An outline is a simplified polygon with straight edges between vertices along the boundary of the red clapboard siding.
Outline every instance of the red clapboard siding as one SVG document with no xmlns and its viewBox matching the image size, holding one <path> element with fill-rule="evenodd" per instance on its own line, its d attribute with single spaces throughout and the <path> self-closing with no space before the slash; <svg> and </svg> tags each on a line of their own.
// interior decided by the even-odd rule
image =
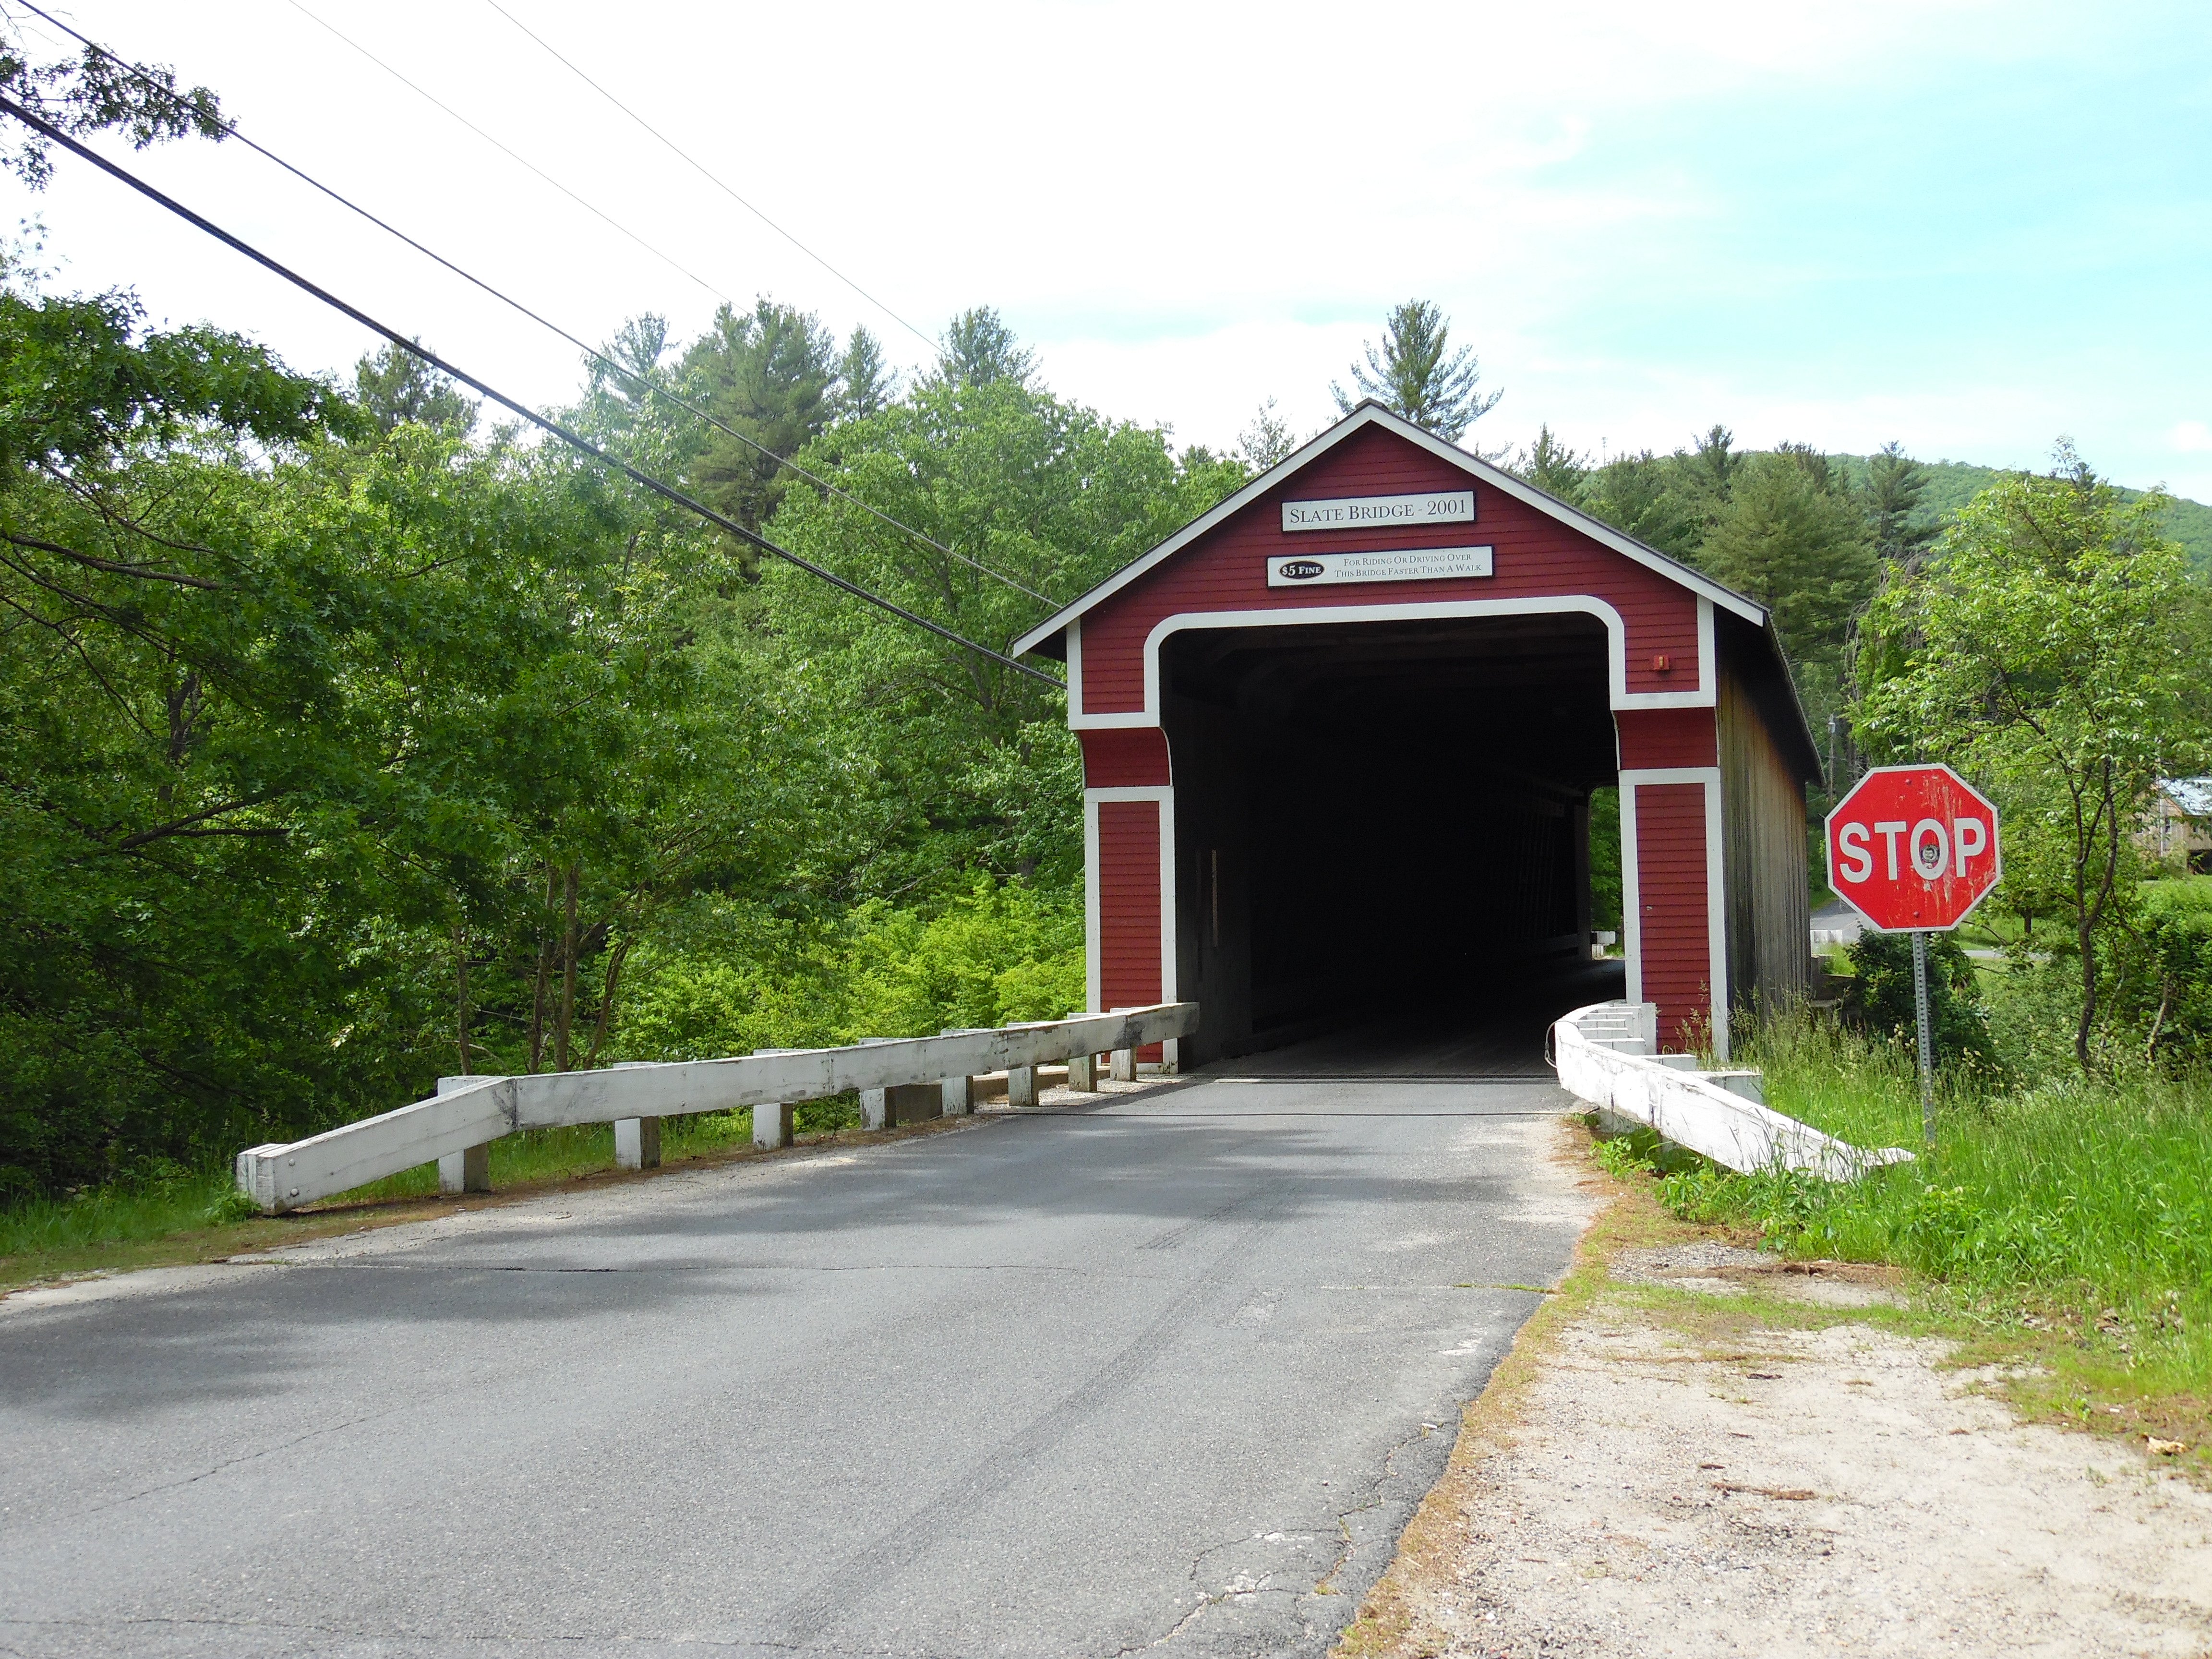
<svg viewBox="0 0 2212 1659">
<path fill-rule="evenodd" d="M 1167 786 L 1170 781 L 1170 756 L 1164 732 L 1158 727 L 1085 729 L 1079 733 L 1084 761 L 1085 787 L 1097 788 Z"/>
<path fill-rule="evenodd" d="M 1180 612 L 1592 594 L 1612 603 L 1626 623 L 1627 685 L 1632 693 L 1692 690 L 1699 684 L 1696 596 L 1668 577 L 1641 566 L 1535 509 L 1468 476 L 1396 434 L 1372 427 L 1358 434 L 1082 617 L 1083 702 L 1085 714 L 1142 710 L 1144 641 L 1158 620 Z M 1275 590 L 1266 586 L 1267 561 L 1284 553 L 1484 544 L 1496 549 L 1492 578 Z M 1476 520 L 1473 526 L 1406 526 L 1285 533 L 1280 529 L 1281 501 L 1470 488 L 1475 492 Z M 1670 672 L 1653 672 L 1653 655 L 1669 656 Z"/>
<path fill-rule="evenodd" d="M 1098 805 L 1100 966 L 1102 1009 L 1153 1004 L 1161 1000 L 1161 866 L 1158 803 L 1150 801 L 1105 801 Z"/>
<path fill-rule="evenodd" d="M 1652 769 L 1681 767 L 1711 767 L 1718 764 L 1715 710 L 1710 708 L 1627 709 L 1615 711 L 1621 765 L 1625 769 Z"/>
<path fill-rule="evenodd" d="M 1643 1000 L 1657 1005 L 1662 1048 L 1675 1050 L 1684 1046 L 1682 1025 L 1711 1018 L 1711 977 L 1705 834 L 1705 787 L 1698 783 L 1641 785 L 1634 789 Z"/>
</svg>

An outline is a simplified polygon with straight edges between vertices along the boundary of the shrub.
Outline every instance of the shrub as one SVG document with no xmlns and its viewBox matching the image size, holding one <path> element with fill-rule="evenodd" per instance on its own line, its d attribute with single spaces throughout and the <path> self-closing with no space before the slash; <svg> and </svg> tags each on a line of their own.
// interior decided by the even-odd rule
<svg viewBox="0 0 2212 1659">
<path fill-rule="evenodd" d="M 1979 996 L 1972 963 L 1953 934 L 1931 936 L 1929 945 L 1929 982 L 1934 1054 L 1937 1066 L 1993 1075 L 1999 1068 L 1986 1011 Z M 1911 937 L 1868 932 L 1848 948 L 1856 978 L 1846 999 L 1846 1015 L 1869 1032 L 1910 1046 L 1917 1043 L 1917 1020 Z"/>
</svg>

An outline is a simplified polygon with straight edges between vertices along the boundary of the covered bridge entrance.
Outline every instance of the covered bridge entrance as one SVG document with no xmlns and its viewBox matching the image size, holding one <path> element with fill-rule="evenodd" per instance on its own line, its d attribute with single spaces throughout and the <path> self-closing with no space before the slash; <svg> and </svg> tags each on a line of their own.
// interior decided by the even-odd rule
<svg viewBox="0 0 2212 1659">
<path fill-rule="evenodd" d="M 1705 1029 L 1725 1054 L 1730 1006 L 1802 991 L 1808 961 L 1804 785 L 1819 767 L 1769 617 L 1758 605 L 1370 404 L 1014 643 L 1065 660 L 1085 771 L 1090 1006 L 1102 1010 L 1181 997 L 1201 1003 L 1202 1030 L 1167 1059 L 1183 1066 L 1278 1046 L 1391 1007 L 1507 996 L 1537 975 L 1589 958 L 1590 792 L 1619 786 L 1627 997 L 1656 1003 L 1668 1046 L 1686 1046 Z"/>
</svg>

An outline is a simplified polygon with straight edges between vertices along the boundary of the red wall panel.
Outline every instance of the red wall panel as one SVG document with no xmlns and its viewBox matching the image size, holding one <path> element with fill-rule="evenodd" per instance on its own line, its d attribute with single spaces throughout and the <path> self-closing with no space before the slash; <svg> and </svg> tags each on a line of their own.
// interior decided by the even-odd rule
<svg viewBox="0 0 2212 1659">
<path fill-rule="evenodd" d="M 1142 710 L 1144 641 L 1159 619 L 1181 612 L 1593 594 L 1613 605 L 1626 623 L 1627 687 L 1632 693 L 1693 690 L 1699 682 L 1695 596 L 1686 588 L 1492 487 L 1472 483 L 1460 470 L 1393 433 L 1371 428 L 1355 434 L 1319 460 L 1087 614 L 1082 620 L 1083 706 L 1086 714 Z M 1271 589 L 1265 584 L 1267 559 L 1285 553 L 1483 544 L 1494 547 L 1493 576 L 1458 580 Z M 1472 526 L 1407 526 L 1284 533 L 1279 526 L 1282 500 L 1469 489 L 1475 493 L 1476 520 Z M 1660 676 L 1650 666 L 1655 653 L 1670 658 L 1670 672 Z"/>
<path fill-rule="evenodd" d="M 1716 710 L 1705 708 L 1617 710 L 1614 716 L 1620 739 L 1620 763 L 1624 769 L 1717 766 L 1717 761 Z"/>
<path fill-rule="evenodd" d="M 1662 1048 L 1678 1051 L 1688 1046 L 1683 1030 L 1685 1024 L 1700 1024 L 1710 1018 L 1711 979 L 1706 854 L 1706 789 L 1703 783 L 1638 785 L 1634 792 L 1643 1000 L 1657 1005 Z"/>
<path fill-rule="evenodd" d="M 1152 801 L 1108 801 L 1098 804 L 1101 1009 L 1146 1005 L 1162 1000 L 1162 904 L 1159 805 Z"/>
<path fill-rule="evenodd" d="M 1097 788 L 1166 786 L 1171 781 L 1169 750 L 1164 732 L 1158 727 L 1085 729 L 1079 732 L 1085 766 L 1085 787 Z"/>
</svg>

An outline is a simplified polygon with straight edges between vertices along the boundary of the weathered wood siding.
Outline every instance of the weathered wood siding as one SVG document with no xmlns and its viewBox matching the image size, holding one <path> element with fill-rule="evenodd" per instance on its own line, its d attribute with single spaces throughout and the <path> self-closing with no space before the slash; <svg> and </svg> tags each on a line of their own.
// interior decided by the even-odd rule
<svg viewBox="0 0 2212 1659">
<path fill-rule="evenodd" d="M 1754 692 L 1723 651 L 1717 708 L 1727 878 L 1726 949 L 1731 1004 L 1741 1007 L 1779 1005 L 1802 999 L 1808 988 L 1810 949 L 1806 812 L 1803 787 Z"/>
</svg>

